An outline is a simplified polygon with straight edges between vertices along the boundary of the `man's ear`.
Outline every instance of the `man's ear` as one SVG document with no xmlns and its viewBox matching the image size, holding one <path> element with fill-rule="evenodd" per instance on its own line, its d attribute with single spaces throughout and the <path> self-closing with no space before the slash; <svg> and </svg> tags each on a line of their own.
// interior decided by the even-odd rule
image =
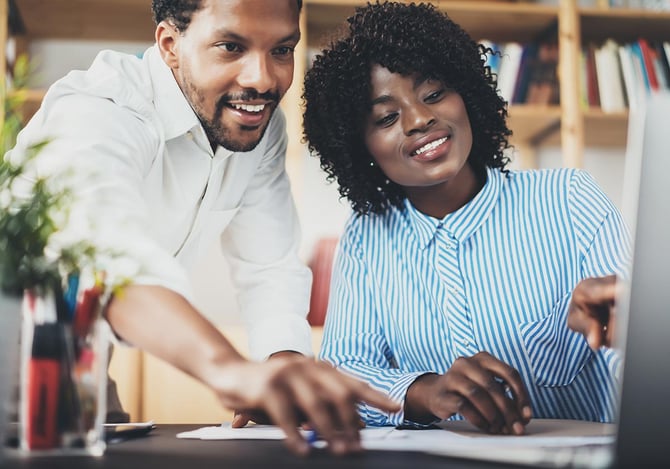
<svg viewBox="0 0 670 469">
<path fill-rule="evenodd" d="M 157 26 L 155 32 L 155 37 L 161 56 L 166 64 L 172 69 L 176 69 L 179 68 L 178 50 L 179 38 L 179 31 L 174 25 L 166 21 L 161 21 Z"/>
</svg>

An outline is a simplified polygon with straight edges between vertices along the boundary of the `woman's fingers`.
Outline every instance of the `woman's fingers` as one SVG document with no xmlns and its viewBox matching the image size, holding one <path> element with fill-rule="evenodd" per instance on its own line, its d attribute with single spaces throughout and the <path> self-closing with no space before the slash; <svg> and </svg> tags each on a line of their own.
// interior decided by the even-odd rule
<svg viewBox="0 0 670 469">
<path fill-rule="evenodd" d="M 510 400 L 505 397 L 503 386 L 495 380 L 493 375 L 474 358 L 463 358 L 456 361 L 451 368 L 461 372 L 456 376 L 458 384 L 457 389 L 488 422 L 488 433 L 509 433 L 515 420 L 514 413 Z"/>
<path fill-rule="evenodd" d="M 454 414 L 458 413 L 478 427 L 492 433 L 522 434 L 531 416 L 529 401 L 526 389 L 517 371 L 484 351 L 472 357 L 464 357 L 457 359 L 447 373 L 440 378 L 432 387 L 432 391 L 437 397 L 431 411 L 440 418 L 447 418 Z"/>
<path fill-rule="evenodd" d="M 492 380 L 497 384 L 489 384 L 497 391 L 495 395 L 498 399 L 500 404 L 507 410 L 506 418 L 511 431 L 517 420 L 523 426 L 529 422 L 532 416 L 530 400 L 526 387 L 517 370 L 487 353 L 479 353 L 474 358 L 482 362 L 482 367 L 492 374 L 487 379 Z M 514 433 L 519 434 L 519 431 L 524 429 L 517 427 Z"/>
</svg>

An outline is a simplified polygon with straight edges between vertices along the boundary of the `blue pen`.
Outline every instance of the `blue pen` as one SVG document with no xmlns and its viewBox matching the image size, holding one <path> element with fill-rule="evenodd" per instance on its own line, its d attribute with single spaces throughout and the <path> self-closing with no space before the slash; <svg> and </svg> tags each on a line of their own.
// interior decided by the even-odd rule
<svg viewBox="0 0 670 469">
<path fill-rule="evenodd" d="M 321 439 L 317 432 L 314 430 L 307 430 L 305 433 L 305 440 L 312 446 Z"/>
<path fill-rule="evenodd" d="M 67 306 L 68 311 L 70 319 L 73 319 L 76 307 L 78 290 L 79 286 L 79 275 L 76 273 L 72 273 L 68 275 L 67 289 L 64 294 L 64 299 Z"/>
</svg>

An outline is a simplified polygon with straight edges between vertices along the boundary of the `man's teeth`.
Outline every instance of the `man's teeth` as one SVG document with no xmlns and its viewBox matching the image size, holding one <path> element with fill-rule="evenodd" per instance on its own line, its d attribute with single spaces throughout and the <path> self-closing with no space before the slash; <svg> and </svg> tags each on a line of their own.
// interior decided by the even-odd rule
<svg viewBox="0 0 670 469">
<path fill-rule="evenodd" d="M 265 105 L 265 104 L 254 105 L 246 104 L 233 104 L 232 106 L 236 109 L 248 112 L 260 112 L 264 109 Z"/>
<path fill-rule="evenodd" d="M 433 141 L 423 146 L 418 149 L 412 154 L 417 155 L 418 155 L 430 150 L 440 145 L 448 140 L 448 137 L 444 137 Z"/>
</svg>

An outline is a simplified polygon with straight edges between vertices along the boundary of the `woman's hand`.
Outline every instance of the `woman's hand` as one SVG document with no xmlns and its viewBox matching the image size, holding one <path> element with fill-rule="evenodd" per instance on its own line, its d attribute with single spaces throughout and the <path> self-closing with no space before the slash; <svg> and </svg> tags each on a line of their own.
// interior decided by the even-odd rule
<svg viewBox="0 0 670 469">
<path fill-rule="evenodd" d="M 603 277 L 585 279 L 578 283 L 573 292 L 572 298 L 570 303 L 567 322 L 569 328 L 584 335 L 592 349 L 596 350 L 602 346 L 611 347 L 615 336 L 616 318 L 615 300 L 619 292 L 615 275 Z"/>
<path fill-rule="evenodd" d="M 225 365 L 218 381 L 214 386 L 223 405 L 229 408 L 236 409 L 246 416 L 265 416 L 285 432 L 287 447 L 299 454 L 307 454 L 310 445 L 302 438 L 298 427 L 306 421 L 327 443 L 330 450 L 337 455 L 360 451 L 360 419 L 355 404 L 362 401 L 388 412 L 397 412 L 401 407 L 385 395 L 373 389 L 363 382 L 341 373 L 328 364 L 295 354 L 291 357 L 277 357 L 261 363 L 242 361 Z"/>
<path fill-rule="evenodd" d="M 486 352 L 480 352 L 474 356 L 458 358 L 444 375 L 432 374 L 421 375 L 408 389 L 405 405 L 405 419 L 417 422 L 429 422 L 436 419 L 446 419 L 456 414 L 460 414 L 471 423 L 486 432 L 496 434 L 523 434 L 527 424 L 532 416 L 527 390 L 516 370 Z"/>
</svg>

